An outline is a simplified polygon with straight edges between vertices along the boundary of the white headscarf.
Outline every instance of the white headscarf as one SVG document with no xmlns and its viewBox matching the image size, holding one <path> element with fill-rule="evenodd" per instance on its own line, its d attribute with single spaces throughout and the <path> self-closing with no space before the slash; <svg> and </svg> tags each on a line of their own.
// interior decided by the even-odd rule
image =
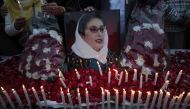
<svg viewBox="0 0 190 109">
<path fill-rule="evenodd" d="M 107 61 L 106 57 L 107 59 L 108 49 L 108 34 L 106 28 L 104 32 L 105 32 L 104 35 L 104 44 L 102 49 L 98 52 L 93 49 L 89 44 L 84 41 L 78 31 L 78 28 L 80 20 L 84 17 L 86 16 L 84 15 L 83 17 L 82 15 L 77 24 L 77 25 L 75 33 L 75 41 L 73 45 L 72 46 L 72 50 L 74 53 L 82 58 L 86 59 L 90 59 L 92 58 L 96 59 L 102 63 L 105 64 Z"/>
</svg>

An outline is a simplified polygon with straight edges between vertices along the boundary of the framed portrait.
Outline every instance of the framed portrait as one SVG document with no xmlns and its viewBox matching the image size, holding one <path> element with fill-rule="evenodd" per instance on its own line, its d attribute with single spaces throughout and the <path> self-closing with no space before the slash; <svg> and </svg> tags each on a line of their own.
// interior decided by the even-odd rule
<svg viewBox="0 0 190 109">
<path fill-rule="evenodd" d="M 67 56 L 69 56 L 73 53 L 80 57 L 84 58 L 85 59 L 89 59 L 91 58 L 96 59 L 102 63 L 107 62 L 105 58 L 107 56 L 108 56 L 110 51 L 115 54 L 119 54 L 120 52 L 121 47 L 120 42 L 120 36 L 119 23 L 120 25 L 119 18 L 119 10 L 113 10 L 109 11 L 103 11 L 83 12 L 73 12 L 65 13 L 64 18 L 65 35 L 66 47 L 66 52 Z M 77 60 L 74 57 L 73 60 Z M 81 58 L 80 62 L 83 61 Z"/>
</svg>

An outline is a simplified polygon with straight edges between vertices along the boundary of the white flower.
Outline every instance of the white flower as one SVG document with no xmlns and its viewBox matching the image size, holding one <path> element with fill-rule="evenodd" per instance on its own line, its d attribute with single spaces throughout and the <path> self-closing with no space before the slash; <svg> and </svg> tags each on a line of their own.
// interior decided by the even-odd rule
<svg viewBox="0 0 190 109">
<path fill-rule="evenodd" d="M 131 46 L 127 45 L 126 49 L 125 47 L 125 52 L 127 53 L 131 50 Z"/>
<path fill-rule="evenodd" d="M 32 49 L 33 51 L 38 49 L 39 44 L 34 44 L 32 47 Z"/>
<path fill-rule="evenodd" d="M 150 47 L 148 48 L 153 49 L 153 43 L 152 45 L 151 41 L 145 41 L 144 44 L 145 47 Z"/>
<path fill-rule="evenodd" d="M 29 63 L 30 63 L 32 59 L 32 55 L 28 55 L 27 60 L 25 60 Z"/>
<path fill-rule="evenodd" d="M 151 29 L 152 27 L 152 25 L 148 23 L 143 23 L 143 29 Z"/>
<path fill-rule="evenodd" d="M 41 41 L 44 43 L 47 44 L 47 40 L 45 39 Z"/>
<path fill-rule="evenodd" d="M 129 62 L 124 65 L 127 66 L 130 68 L 132 68 L 132 66 L 131 62 Z"/>
<path fill-rule="evenodd" d="M 51 51 L 51 48 L 44 48 L 43 51 L 43 53 L 47 53 Z"/>
<path fill-rule="evenodd" d="M 40 77 L 38 73 L 39 72 L 36 72 L 32 74 L 32 78 L 35 79 L 39 79 Z"/>
<path fill-rule="evenodd" d="M 137 55 L 137 59 L 135 61 L 137 65 L 142 66 L 143 66 L 145 61 L 144 60 L 142 55 L 138 54 Z"/>
<path fill-rule="evenodd" d="M 162 59 L 163 60 L 164 68 L 164 70 L 167 66 L 167 62 L 164 56 Z"/>
<path fill-rule="evenodd" d="M 56 40 L 61 44 L 62 44 L 62 37 L 54 30 L 50 30 L 49 32 L 50 36 Z"/>
<path fill-rule="evenodd" d="M 151 69 L 150 69 L 147 67 L 142 67 L 141 73 L 145 75 L 151 75 Z"/>
<path fill-rule="evenodd" d="M 126 64 L 126 59 L 124 57 L 120 62 L 121 66 L 123 66 L 123 68 Z"/>
<path fill-rule="evenodd" d="M 44 74 L 42 75 L 41 76 L 41 80 L 47 80 L 48 78 L 48 76 Z"/>
<path fill-rule="evenodd" d="M 136 32 L 141 31 L 141 27 L 139 26 L 134 26 L 133 28 L 133 32 L 134 31 Z"/>
<path fill-rule="evenodd" d="M 155 54 L 154 57 L 154 61 L 153 65 L 154 67 L 158 67 L 160 64 L 158 61 L 158 54 Z"/>
<path fill-rule="evenodd" d="M 31 78 L 32 76 L 32 74 L 28 72 L 26 72 L 26 77 Z"/>
<path fill-rule="evenodd" d="M 159 24 L 152 24 L 155 31 L 156 30 L 159 34 L 163 34 L 164 33 L 163 29 L 160 28 Z"/>
<path fill-rule="evenodd" d="M 48 59 L 44 59 L 42 60 L 46 61 L 46 65 L 45 66 L 47 71 L 51 70 L 51 63 L 49 59 L 47 58 Z"/>
<path fill-rule="evenodd" d="M 38 60 L 34 63 L 38 66 L 40 66 L 40 64 L 41 60 Z"/>
<path fill-rule="evenodd" d="M 52 71 L 49 75 L 50 79 L 52 77 L 55 77 L 57 75 L 53 72 Z"/>
<path fill-rule="evenodd" d="M 29 63 L 25 65 L 25 70 L 28 70 L 26 71 L 30 70 L 30 64 Z"/>
</svg>

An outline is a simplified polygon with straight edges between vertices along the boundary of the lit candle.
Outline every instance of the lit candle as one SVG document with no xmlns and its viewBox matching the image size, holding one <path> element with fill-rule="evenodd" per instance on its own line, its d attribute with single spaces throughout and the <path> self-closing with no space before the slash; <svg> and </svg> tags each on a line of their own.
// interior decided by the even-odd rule
<svg viewBox="0 0 190 109">
<path fill-rule="evenodd" d="M 172 100 L 171 100 L 169 105 L 169 109 L 173 109 L 174 104 L 176 100 L 177 96 L 173 96 Z"/>
<path fill-rule="evenodd" d="M 137 69 L 134 69 L 133 81 L 136 81 L 137 79 Z"/>
<path fill-rule="evenodd" d="M 183 103 L 182 109 L 186 109 L 189 101 L 190 99 L 190 91 L 186 96 Z"/>
<path fill-rule="evenodd" d="M 104 109 L 104 105 L 105 97 L 104 89 L 101 87 L 102 100 L 102 109 Z"/>
<path fill-rule="evenodd" d="M 6 97 L 12 109 L 15 109 L 15 107 L 11 99 L 6 90 L 5 91 L 3 87 L 1 87 L 1 89 L 3 92 L 3 93 Z"/>
<path fill-rule="evenodd" d="M 128 82 L 128 73 L 126 69 L 124 70 L 125 72 L 125 82 Z"/>
<path fill-rule="evenodd" d="M 117 69 L 113 69 L 113 70 L 115 73 L 115 79 L 118 80 L 119 80 L 118 75 L 118 70 Z"/>
<path fill-rule="evenodd" d="M 136 91 L 131 90 L 131 95 L 129 108 L 130 109 L 132 108 L 134 98 L 135 92 Z"/>
<path fill-rule="evenodd" d="M 139 88 L 142 89 L 143 79 L 143 77 L 141 73 L 140 80 Z"/>
<path fill-rule="evenodd" d="M 137 109 L 141 108 L 140 107 L 141 102 L 142 104 L 141 95 L 142 97 L 142 92 L 140 91 L 138 91 L 138 99 L 137 103 L 138 101 L 137 105 Z"/>
<path fill-rule="evenodd" d="M 36 99 L 40 109 L 42 109 L 42 106 L 41 106 L 39 97 L 34 87 L 32 87 L 32 90 L 34 95 Z"/>
<path fill-rule="evenodd" d="M 179 70 L 181 71 L 179 72 L 177 77 L 175 81 L 175 84 L 179 84 L 178 83 L 181 77 L 183 70 Z"/>
<path fill-rule="evenodd" d="M 71 95 L 69 91 L 69 89 L 68 87 L 67 94 L 68 98 L 70 106 L 71 106 L 71 109 L 73 109 L 73 105 Z"/>
<path fill-rule="evenodd" d="M 108 84 L 110 84 L 111 80 L 111 71 L 109 67 L 108 76 Z"/>
<path fill-rule="evenodd" d="M 165 81 L 167 81 L 170 73 L 170 71 L 168 71 L 165 77 Z"/>
<path fill-rule="evenodd" d="M 78 81 L 80 79 L 80 75 L 77 69 L 75 69 L 75 71 Z"/>
<path fill-rule="evenodd" d="M 59 78 L 63 78 L 61 79 L 65 80 L 65 76 L 64 78 L 63 74 L 59 68 L 58 70 L 59 74 Z"/>
<path fill-rule="evenodd" d="M 31 102 L 27 91 L 24 85 L 22 85 L 25 97 L 26 97 L 27 102 L 30 109 L 32 109 L 31 104 Z"/>
<path fill-rule="evenodd" d="M 81 103 L 82 105 L 81 100 L 80 91 L 78 87 L 77 90 L 77 94 L 78 98 L 79 108 L 82 109 L 82 106 Z"/>
<path fill-rule="evenodd" d="M 103 76 L 102 68 L 101 67 L 98 61 L 97 62 L 97 63 L 100 75 Z"/>
<path fill-rule="evenodd" d="M 0 94 L 0 99 L 1 107 L 2 105 L 3 109 L 6 109 L 6 107 L 7 109 L 6 104 L 3 99 L 1 95 Z"/>
<path fill-rule="evenodd" d="M 164 91 L 160 90 L 159 97 L 158 98 L 157 109 L 160 109 L 163 96 L 163 92 Z"/>
<path fill-rule="evenodd" d="M 41 88 L 42 97 L 44 101 L 45 106 L 47 109 L 47 101 L 45 93 L 43 86 L 39 87 Z"/>
<path fill-rule="evenodd" d="M 119 98 L 119 93 L 117 89 L 113 89 L 115 92 L 115 109 L 118 109 L 118 104 L 119 100 L 118 102 Z"/>
<path fill-rule="evenodd" d="M 63 105 L 64 109 L 66 109 L 65 96 L 63 91 L 61 87 L 60 89 L 60 92 Z"/>
<path fill-rule="evenodd" d="M 66 85 L 62 78 L 59 78 L 61 83 L 65 89 L 66 88 L 68 87 Z"/>
<path fill-rule="evenodd" d="M 170 96 L 170 92 L 166 92 L 166 93 L 163 103 L 163 109 L 166 109 L 167 107 L 167 103 Z"/>
<path fill-rule="evenodd" d="M 120 86 L 122 80 L 123 74 L 123 70 L 120 75 L 119 81 L 118 84 Z"/>
<path fill-rule="evenodd" d="M 154 91 L 154 95 L 152 101 L 150 109 L 154 109 L 155 102 L 157 97 L 158 93 L 157 91 Z"/>
<path fill-rule="evenodd" d="M 12 89 L 12 91 L 20 107 L 21 106 L 22 108 L 23 104 L 21 100 L 20 97 L 16 91 L 17 90 Z"/>
<path fill-rule="evenodd" d="M 93 86 L 92 77 L 93 76 L 89 76 L 90 87 L 91 86 Z"/>
<path fill-rule="evenodd" d="M 155 73 L 154 85 L 156 85 L 158 76 L 158 73 Z"/>
<path fill-rule="evenodd" d="M 87 88 L 85 88 L 85 93 L 86 101 L 87 109 L 89 109 L 89 96 Z"/>
<path fill-rule="evenodd" d="M 148 107 L 151 95 L 151 92 L 147 92 L 147 96 L 145 104 L 144 109 L 148 109 Z"/>
<path fill-rule="evenodd" d="M 18 3 L 21 14 L 23 14 L 24 10 L 23 11 L 23 7 L 20 1 L 21 0 L 17 0 L 17 4 Z"/>
<path fill-rule="evenodd" d="M 109 90 L 105 90 L 107 94 L 107 103 L 108 109 L 112 108 L 111 107 L 110 102 L 110 91 Z"/>
<path fill-rule="evenodd" d="M 122 109 L 125 109 L 125 105 L 126 97 L 126 91 L 127 90 L 123 89 L 123 100 Z"/>
<path fill-rule="evenodd" d="M 163 90 L 167 89 L 169 83 L 169 79 L 168 81 L 167 79 L 161 88 L 161 90 Z"/>
<path fill-rule="evenodd" d="M 177 99 L 177 100 L 176 104 L 175 109 L 179 109 L 181 102 L 182 99 L 184 94 L 186 93 L 184 92 L 182 93 L 181 93 Z"/>
</svg>

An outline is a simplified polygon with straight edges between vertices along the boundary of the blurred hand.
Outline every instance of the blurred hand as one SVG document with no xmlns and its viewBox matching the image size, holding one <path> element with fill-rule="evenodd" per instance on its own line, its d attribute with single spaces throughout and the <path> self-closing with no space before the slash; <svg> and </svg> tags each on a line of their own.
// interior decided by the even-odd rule
<svg viewBox="0 0 190 109">
<path fill-rule="evenodd" d="M 6 16 L 6 15 L 8 12 L 7 8 L 3 6 L 2 6 L 0 10 L 2 10 L 0 12 L 1 16 Z"/>
<path fill-rule="evenodd" d="M 16 29 L 16 30 L 20 30 L 21 29 L 25 26 L 26 22 L 26 19 L 23 17 L 16 19 L 14 23 L 14 25 Z"/>
<path fill-rule="evenodd" d="M 46 14 L 56 15 L 60 15 L 64 13 L 66 11 L 64 7 L 57 5 L 57 3 L 48 3 L 42 6 L 42 11 Z"/>
<path fill-rule="evenodd" d="M 85 8 L 84 7 L 84 11 L 91 12 L 91 11 L 95 11 L 95 8 L 93 6 L 89 6 Z"/>
</svg>

